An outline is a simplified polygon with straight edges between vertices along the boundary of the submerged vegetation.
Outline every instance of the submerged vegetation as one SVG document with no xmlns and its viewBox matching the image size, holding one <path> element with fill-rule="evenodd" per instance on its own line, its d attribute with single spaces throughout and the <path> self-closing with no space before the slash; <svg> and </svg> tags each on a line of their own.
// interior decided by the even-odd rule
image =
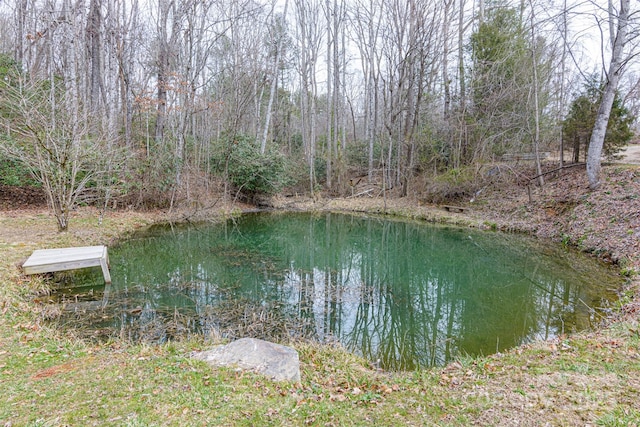
<svg viewBox="0 0 640 427">
<path fill-rule="evenodd" d="M 212 225 L 204 224 L 158 226 L 110 248 L 112 284 L 106 285 L 98 273 L 83 278 L 73 274 L 74 282 L 51 295 L 63 304 L 51 315 L 65 328 L 70 328 L 88 339 L 117 337 L 136 342 L 158 343 L 204 334 L 234 340 L 245 336 L 279 342 L 306 340 L 323 343 L 338 342 L 346 349 L 375 362 L 383 370 L 410 370 L 446 364 L 462 355 L 487 355 L 539 339 L 546 339 L 591 327 L 601 321 L 622 282 L 618 274 L 584 255 L 527 237 L 415 222 L 387 220 L 381 216 L 326 213 L 265 212 L 248 214 Z"/>
</svg>

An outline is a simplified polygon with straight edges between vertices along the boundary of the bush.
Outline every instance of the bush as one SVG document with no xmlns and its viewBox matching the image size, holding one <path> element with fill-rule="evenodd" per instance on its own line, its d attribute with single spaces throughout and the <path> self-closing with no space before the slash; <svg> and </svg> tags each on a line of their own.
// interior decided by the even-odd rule
<svg viewBox="0 0 640 427">
<path fill-rule="evenodd" d="M 437 176 L 433 180 L 427 187 L 422 199 L 425 203 L 432 203 L 436 204 L 448 202 L 453 202 L 471 199 L 479 187 L 478 180 L 472 167 L 465 167 L 463 168 L 455 168 Z"/>
<path fill-rule="evenodd" d="M 222 174 L 226 171 L 228 181 L 239 191 L 250 196 L 257 195 L 271 195 L 279 192 L 286 186 L 291 184 L 293 180 L 288 171 L 291 170 L 285 157 L 276 147 L 270 147 L 264 154 L 260 154 L 260 149 L 255 139 L 245 136 L 236 136 L 223 142 L 222 150 L 212 159 L 214 173 Z"/>
<path fill-rule="evenodd" d="M 0 185 L 15 186 L 23 187 L 24 186 L 39 187 L 42 185 L 37 181 L 36 181 L 25 166 L 18 162 L 0 157 Z"/>
</svg>

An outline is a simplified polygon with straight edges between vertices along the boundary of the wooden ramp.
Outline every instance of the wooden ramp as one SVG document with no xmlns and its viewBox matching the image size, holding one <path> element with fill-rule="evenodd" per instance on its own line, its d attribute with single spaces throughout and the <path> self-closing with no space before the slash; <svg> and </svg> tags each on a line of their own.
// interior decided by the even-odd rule
<svg viewBox="0 0 640 427">
<path fill-rule="evenodd" d="M 88 246 L 86 247 L 78 247 L 55 249 L 51 249 L 35 250 L 33 253 L 22 266 L 24 273 L 28 275 L 35 274 L 100 266 L 104 275 L 104 279 L 107 284 L 111 283 L 111 279 L 109 269 L 108 255 L 106 246 Z"/>
</svg>

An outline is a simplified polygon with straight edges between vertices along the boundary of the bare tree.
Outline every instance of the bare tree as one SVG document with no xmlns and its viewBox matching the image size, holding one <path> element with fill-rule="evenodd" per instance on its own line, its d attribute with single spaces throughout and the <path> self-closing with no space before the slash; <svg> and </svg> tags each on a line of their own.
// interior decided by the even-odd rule
<svg viewBox="0 0 640 427">
<path fill-rule="evenodd" d="M 269 67 L 266 60 L 265 45 L 267 25 L 265 25 L 264 7 L 249 1 L 239 1 L 235 0 L 221 5 L 219 13 L 221 22 L 214 28 L 218 35 L 216 44 L 212 46 L 208 66 L 208 71 L 212 77 L 208 89 L 216 101 L 225 106 L 221 111 L 221 126 L 225 134 L 235 135 L 239 133 L 250 135 L 258 142 L 262 120 L 262 102 L 266 88 L 265 76 L 269 75 Z"/>
<path fill-rule="evenodd" d="M 295 0 L 294 4 L 296 21 L 298 58 L 298 69 L 300 80 L 300 94 L 301 130 L 309 172 L 309 186 L 311 194 L 315 191 L 316 177 L 315 172 L 317 128 L 317 99 L 318 95 L 317 72 L 317 67 L 324 31 L 320 25 L 321 8 L 318 1 Z"/>
<path fill-rule="evenodd" d="M 341 176 L 335 170 L 338 165 L 340 150 L 339 146 L 341 139 L 345 113 L 342 110 L 344 90 L 343 86 L 344 62 L 344 36 L 346 20 L 346 5 L 344 0 L 326 0 L 324 12 L 327 24 L 327 49 L 326 53 L 327 73 L 326 85 L 327 89 L 326 138 L 326 185 L 328 189 L 332 189 L 335 175 L 339 184 Z"/>
<path fill-rule="evenodd" d="M 439 73 L 439 56 L 440 46 L 437 34 L 440 30 L 439 15 L 434 3 L 429 0 L 413 0 L 408 2 L 391 2 L 384 13 L 388 22 L 382 48 L 385 71 L 383 76 L 384 122 L 387 144 L 386 161 L 388 173 L 387 179 L 388 187 L 401 186 L 401 195 L 407 195 L 408 180 L 415 164 L 416 141 L 415 137 L 420 121 L 421 112 L 424 107 L 423 100 L 427 88 L 432 89 L 431 85 Z"/>
<path fill-rule="evenodd" d="M 133 149 L 133 138 L 134 104 L 136 97 L 134 86 L 136 85 L 135 76 L 139 68 L 140 54 L 143 47 L 143 33 L 145 29 L 140 17 L 140 8 L 138 0 L 116 0 L 113 11 L 111 29 L 114 39 L 114 46 L 112 46 L 116 71 L 114 76 L 118 81 L 117 86 L 119 93 L 119 102 L 113 104 L 119 105 L 118 113 L 121 117 L 123 141 L 126 147 L 131 150 Z M 143 85 L 139 84 L 138 91 Z"/>
<path fill-rule="evenodd" d="M 451 80 L 449 74 L 449 64 L 450 42 L 453 38 L 450 32 L 451 17 L 455 1 L 453 0 L 445 0 L 444 9 L 442 22 L 443 26 L 442 30 L 443 38 L 443 46 L 441 66 L 442 70 L 442 82 L 444 95 L 443 106 L 443 111 L 445 120 L 449 119 L 451 106 Z"/>
<path fill-rule="evenodd" d="M 533 0 L 528 0 L 531 8 L 530 13 L 531 56 L 532 60 L 532 86 L 534 101 L 533 110 L 534 108 L 534 119 L 533 144 L 533 150 L 535 157 L 536 168 L 538 177 L 538 182 L 540 186 L 544 186 L 544 179 L 542 172 L 540 150 L 540 140 L 541 136 L 540 131 L 540 114 L 539 87 L 539 83 L 538 70 L 539 66 L 538 62 L 539 56 L 537 52 L 537 31 L 535 19 L 535 10 Z"/>
<path fill-rule="evenodd" d="M 171 83 L 170 81 L 175 63 L 175 59 L 178 39 L 181 31 L 184 8 L 182 0 L 158 0 L 156 21 L 157 31 L 156 35 L 157 51 L 156 55 L 157 87 L 157 113 L 155 127 L 155 138 L 157 142 L 163 141 L 164 137 L 166 123 L 168 96 L 168 92 Z"/>
<path fill-rule="evenodd" d="M 599 106 L 589 144 L 587 159 L 587 175 L 591 189 L 599 188 L 600 182 L 602 149 L 615 94 L 624 66 L 624 48 L 627 42 L 629 17 L 630 13 L 630 0 L 621 0 L 617 16 L 614 10 L 612 0 L 609 0 L 609 16 L 612 52 L 601 101 Z M 614 31 L 614 23 L 617 18 L 617 23 Z"/>
<path fill-rule="evenodd" d="M 260 153 L 263 154 L 265 153 L 267 141 L 272 114 L 273 105 L 277 89 L 278 73 L 282 56 L 283 44 L 286 35 L 284 27 L 278 31 L 275 24 L 274 27 L 274 31 L 277 31 L 276 51 L 274 56 L 273 65 L 271 76 L 271 86 L 269 99 L 267 109 L 265 113 L 265 123 L 260 145 Z M 288 0 L 285 0 L 284 9 L 282 16 L 283 21 L 285 21 L 288 7 Z"/>
<path fill-rule="evenodd" d="M 86 28 L 86 38 L 89 66 L 89 83 L 87 87 L 89 94 L 90 109 L 92 114 L 98 114 L 101 108 L 101 88 L 103 84 L 103 79 L 102 75 L 103 69 L 102 52 L 104 48 L 102 41 L 102 4 L 102 0 L 90 0 L 89 11 Z"/>
<path fill-rule="evenodd" d="M 102 146 L 101 135 L 96 135 L 92 130 L 91 122 L 81 109 L 71 110 L 66 107 L 77 101 L 67 99 L 75 94 L 63 87 L 47 88 L 43 81 L 31 83 L 16 70 L 12 74 L 13 79 L 6 79 L 2 84 L 0 99 L 4 106 L 3 124 L 7 132 L 0 149 L 3 154 L 24 164 L 43 186 L 50 206 L 56 219 L 59 231 L 67 231 L 73 209 L 80 198 L 86 195 L 86 186 L 90 181 L 98 178 L 104 171 L 104 160 L 114 154 L 106 152 Z"/>
<path fill-rule="evenodd" d="M 383 6 L 381 1 L 361 1 L 354 4 L 352 14 L 353 30 L 362 61 L 361 67 L 364 81 L 364 133 L 368 151 L 367 155 L 368 165 L 368 179 L 370 183 L 373 178 L 375 145 L 378 135 L 379 104 L 380 64 L 380 38 L 383 20 L 382 14 Z"/>
</svg>

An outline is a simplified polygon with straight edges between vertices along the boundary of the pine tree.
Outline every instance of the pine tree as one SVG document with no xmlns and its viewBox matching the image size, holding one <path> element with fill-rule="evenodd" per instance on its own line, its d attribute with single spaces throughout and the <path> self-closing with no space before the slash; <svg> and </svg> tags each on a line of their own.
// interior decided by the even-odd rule
<svg viewBox="0 0 640 427">
<path fill-rule="evenodd" d="M 569 112 L 562 125 L 563 137 L 567 145 L 573 145 L 573 162 L 579 162 L 582 153 L 587 153 L 598 109 L 602 96 L 603 83 L 592 77 L 585 85 L 583 92 L 576 97 L 571 104 Z M 621 97 L 616 93 L 613 103 L 604 141 L 603 150 L 606 157 L 613 158 L 633 138 L 634 134 L 631 126 L 635 118 L 623 104 Z"/>
</svg>

